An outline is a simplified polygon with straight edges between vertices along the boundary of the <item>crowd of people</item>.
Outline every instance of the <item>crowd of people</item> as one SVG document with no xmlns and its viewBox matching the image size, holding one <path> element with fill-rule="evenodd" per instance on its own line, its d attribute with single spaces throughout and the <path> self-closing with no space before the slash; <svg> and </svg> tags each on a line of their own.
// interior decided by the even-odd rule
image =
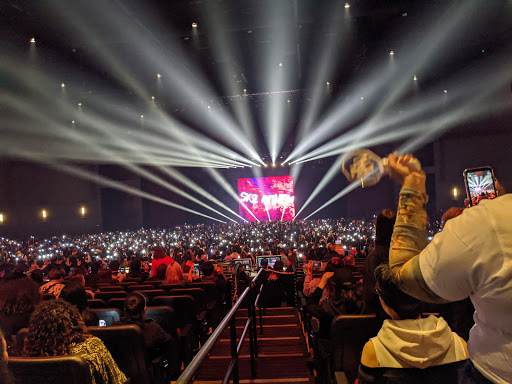
<svg viewBox="0 0 512 384">
<path fill-rule="evenodd" d="M 408 160 L 394 155 L 389 158 L 392 174 L 402 185 L 398 210 L 385 209 L 370 220 L 327 220 L 184 226 L 166 230 L 148 230 L 59 237 L 43 240 L 32 237 L 22 241 L 0 239 L 0 326 L 2 330 L 2 349 L 14 355 L 39 356 L 78 355 L 87 360 L 96 383 L 124 383 L 127 379 L 101 341 L 87 332 L 87 326 L 97 324 L 97 320 L 87 307 L 87 299 L 93 298 L 102 283 L 134 278 L 143 281 L 157 281 L 173 284 L 185 284 L 200 280 L 195 268 L 202 270 L 201 281 L 212 281 L 223 291 L 227 283 L 216 263 L 251 258 L 255 264 L 258 256 L 280 255 L 280 259 L 269 269 L 266 259 L 258 266 L 266 269 L 264 279 L 268 292 L 290 291 L 293 287 L 276 277 L 281 273 L 303 271 L 296 281 L 307 301 L 304 310 L 319 322 L 317 355 L 314 362 L 318 380 L 328 382 L 326 362 L 330 359 L 330 325 L 335 316 L 351 314 L 375 314 L 382 328 L 363 348 L 359 370 L 359 384 L 386 382 L 390 377 L 398 383 L 424 380 L 417 372 L 423 371 L 440 382 L 481 383 L 507 383 L 512 381 L 511 293 L 512 281 L 511 251 L 512 199 L 510 195 L 479 203 L 476 207 L 451 209 L 443 216 L 441 233 L 428 225 L 424 206 L 427 201 L 424 172 L 413 171 L 402 165 Z M 146 319 L 147 298 L 135 291 L 125 297 L 123 324 L 135 324 L 143 330 L 146 346 L 153 353 L 172 353 L 176 340 L 153 321 Z M 15 337 L 23 327 L 29 328 L 26 340 L 21 348 Z M 0 370 L 6 382 L 13 379 L 1 363 Z M 292 295 L 281 298 L 293 305 Z"/>
</svg>

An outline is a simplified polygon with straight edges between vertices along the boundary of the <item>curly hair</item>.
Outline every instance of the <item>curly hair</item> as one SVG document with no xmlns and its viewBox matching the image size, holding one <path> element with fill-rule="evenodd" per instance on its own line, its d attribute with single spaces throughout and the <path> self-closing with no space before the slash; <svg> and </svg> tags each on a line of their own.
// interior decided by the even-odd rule
<svg viewBox="0 0 512 384">
<path fill-rule="evenodd" d="M 8 280 L 0 283 L 0 312 L 1 312 L 8 316 L 23 315 L 27 315 L 33 312 L 36 305 L 40 302 L 39 287 L 34 281 L 28 278 L 20 278 L 22 279 Z"/>
<path fill-rule="evenodd" d="M 71 354 L 71 349 L 75 344 L 83 342 L 89 336 L 85 330 L 85 325 L 76 307 L 60 299 L 42 302 L 37 306 L 30 319 L 29 326 L 29 330 L 26 341 L 24 353 L 28 356 L 33 357 L 58 356 Z"/>
</svg>

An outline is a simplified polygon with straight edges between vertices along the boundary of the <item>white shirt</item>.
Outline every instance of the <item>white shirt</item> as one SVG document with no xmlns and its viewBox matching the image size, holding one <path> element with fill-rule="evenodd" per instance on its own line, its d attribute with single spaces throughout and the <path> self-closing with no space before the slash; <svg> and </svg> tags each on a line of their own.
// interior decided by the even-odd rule
<svg viewBox="0 0 512 384">
<path fill-rule="evenodd" d="M 470 357 L 476 368 L 486 377 L 494 383 L 505 384 L 512 382 L 512 195 L 506 195 L 493 200 L 482 200 L 478 206 L 467 209 L 460 216 L 449 221 L 442 232 L 436 235 L 433 240 L 419 255 L 419 263 L 424 280 L 432 291 L 443 298 L 455 301 L 470 297 L 475 308 L 474 320 L 476 324 L 471 330 L 468 345 Z"/>
</svg>

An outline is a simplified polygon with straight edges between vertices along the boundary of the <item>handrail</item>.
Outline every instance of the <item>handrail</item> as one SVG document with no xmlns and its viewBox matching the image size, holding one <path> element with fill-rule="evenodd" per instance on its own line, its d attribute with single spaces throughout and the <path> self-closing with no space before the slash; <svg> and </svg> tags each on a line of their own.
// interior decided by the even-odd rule
<svg viewBox="0 0 512 384">
<path fill-rule="evenodd" d="M 176 384 L 189 384 L 198 370 L 203 360 L 207 357 L 214 345 L 221 335 L 224 330 L 232 320 L 236 312 L 246 296 L 248 295 L 253 283 L 255 283 L 265 269 L 261 269 L 252 280 L 248 287 L 242 293 L 231 309 L 218 326 L 187 367 L 178 379 L 177 378 Z"/>
</svg>

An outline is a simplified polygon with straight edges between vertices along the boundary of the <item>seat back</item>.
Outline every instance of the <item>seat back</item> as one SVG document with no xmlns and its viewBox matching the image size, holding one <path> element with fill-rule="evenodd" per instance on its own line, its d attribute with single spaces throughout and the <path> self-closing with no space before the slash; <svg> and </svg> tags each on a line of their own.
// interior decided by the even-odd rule
<svg viewBox="0 0 512 384">
<path fill-rule="evenodd" d="M 173 289 L 169 291 L 170 295 L 176 296 L 187 295 L 194 297 L 195 302 L 198 306 L 198 310 L 201 311 L 205 309 L 206 307 L 206 295 L 205 291 L 201 288 L 182 288 L 178 289 Z"/>
<path fill-rule="evenodd" d="M 126 279 L 116 285 L 123 287 L 122 288 L 125 290 L 127 290 L 127 287 L 133 285 L 138 285 L 138 281 L 125 281 Z"/>
<path fill-rule="evenodd" d="M 189 295 L 182 295 L 178 296 L 158 296 L 153 299 L 153 306 L 169 306 L 173 308 L 176 314 L 176 320 L 178 328 L 182 329 L 188 324 L 192 324 L 196 321 L 197 309 L 195 302 L 193 297 Z"/>
<path fill-rule="evenodd" d="M 95 295 L 95 299 L 100 299 L 105 301 L 106 302 L 112 298 L 122 298 L 126 297 L 126 292 L 124 291 L 116 291 L 112 292 L 97 292 Z"/>
<path fill-rule="evenodd" d="M 96 308 L 94 309 L 90 309 L 90 311 L 96 313 L 97 317 L 98 315 L 99 320 L 104 320 L 107 326 L 111 325 L 115 322 L 120 321 L 122 313 L 119 309 L 115 308 Z"/>
<path fill-rule="evenodd" d="M 159 287 L 159 289 L 162 289 L 168 292 L 172 290 L 173 289 L 179 289 L 184 288 L 184 285 L 180 284 L 172 284 L 162 283 Z"/>
<path fill-rule="evenodd" d="M 363 347 L 370 338 L 376 336 L 379 329 L 379 323 L 375 315 L 342 315 L 333 319 L 331 327 L 332 366 L 333 372 L 344 372 L 349 382 L 353 383 L 357 377 L 358 368 Z"/>
<path fill-rule="evenodd" d="M 221 298 L 218 297 L 219 295 L 216 284 L 213 282 L 208 281 L 204 282 L 194 282 L 191 284 L 191 288 L 200 288 L 204 290 L 205 291 L 207 303 L 211 303 L 209 302 L 214 301 Z"/>
<path fill-rule="evenodd" d="M 48 383 L 55 384 L 92 384 L 92 379 L 87 361 L 80 357 L 74 356 L 60 356 L 58 357 L 8 357 L 8 368 L 14 374 L 16 384 L 44 384 Z"/>
<path fill-rule="evenodd" d="M 150 375 L 146 363 L 145 348 L 143 334 L 140 328 L 135 325 L 118 325 L 120 326 L 102 327 L 89 327 L 88 331 L 95 336 L 101 339 L 110 352 L 115 361 L 123 373 L 130 378 L 132 384 L 150 384 Z"/>
<path fill-rule="evenodd" d="M 177 327 L 178 329 L 176 313 L 173 308 L 169 306 L 151 306 L 146 308 L 146 312 L 145 314 L 147 319 L 151 319 L 155 321 L 169 334 L 173 336 L 176 341 L 177 337 Z"/>
<path fill-rule="evenodd" d="M 121 286 L 119 285 L 110 285 L 108 286 L 101 286 L 98 288 L 100 292 L 111 292 L 122 291 L 125 289 Z"/>
<path fill-rule="evenodd" d="M 116 308 L 120 310 L 122 312 L 124 312 L 124 307 L 125 299 L 123 298 L 113 298 L 109 300 L 106 307 L 111 308 Z"/>
<path fill-rule="evenodd" d="M 153 285 L 149 284 L 144 284 L 142 285 L 130 285 L 126 287 L 126 289 L 128 292 L 139 291 L 149 290 L 153 290 L 155 289 Z"/>
<path fill-rule="evenodd" d="M 137 290 L 132 292 L 137 292 L 142 294 L 145 295 L 148 301 L 147 300 L 148 305 L 152 301 L 154 297 L 159 296 L 165 295 L 167 294 L 164 290 L 158 289 L 154 289 L 150 290 L 146 290 L 140 291 Z"/>
<path fill-rule="evenodd" d="M 87 302 L 87 307 L 91 309 L 100 308 L 106 308 L 107 306 L 106 302 L 104 300 L 98 299 L 88 299 Z"/>
</svg>

